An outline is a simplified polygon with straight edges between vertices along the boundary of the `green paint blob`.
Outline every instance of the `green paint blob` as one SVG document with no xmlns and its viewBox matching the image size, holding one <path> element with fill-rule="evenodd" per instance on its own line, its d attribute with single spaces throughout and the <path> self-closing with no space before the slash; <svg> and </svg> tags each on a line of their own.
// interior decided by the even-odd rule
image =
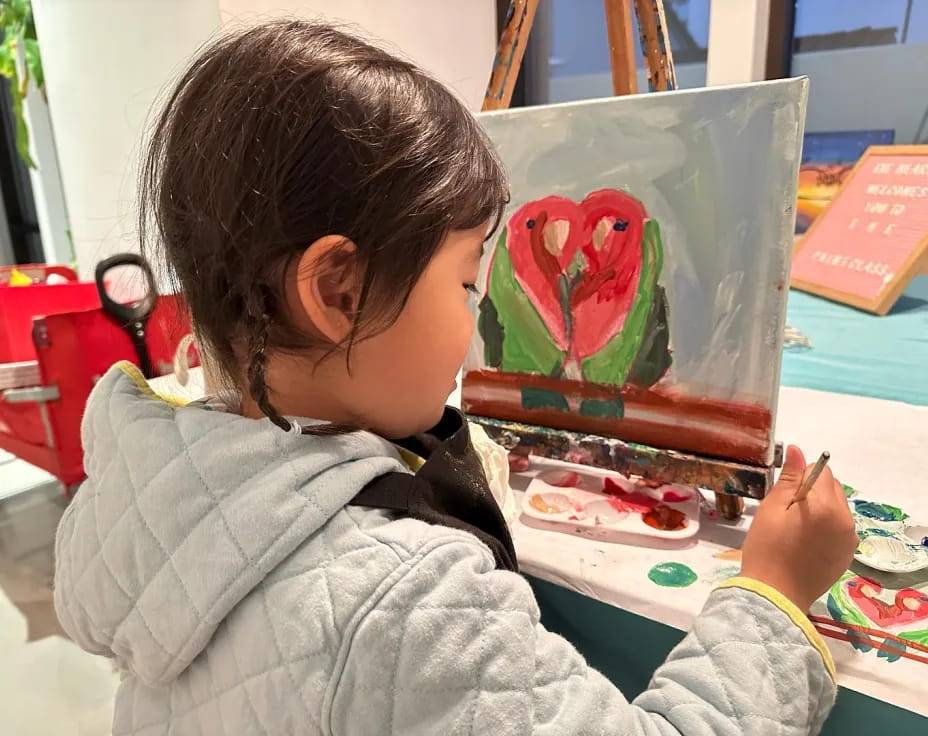
<svg viewBox="0 0 928 736">
<path fill-rule="evenodd" d="M 857 490 L 845 484 L 842 484 L 842 488 L 844 493 L 847 498 L 851 498 L 857 495 Z"/>
<path fill-rule="evenodd" d="M 488 367 L 499 368 L 502 363 L 503 357 L 504 329 L 495 306 L 488 295 L 479 303 L 478 330 L 484 341 L 484 349 L 485 361 Z"/>
<path fill-rule="evenodd" d="M 554 366 L 560 365 L 566 355 L 556 345 L 540 315 L 515 277 L 512 262 L 506 243 L 506 230 L 501 233 L 494 255 L 488 281 L 487 294 L 495 309 L 503 339 L 499 356 L 501 360 L 500 369 L 507 372 L 548 375 Z M 488 313 L 484 318 L 483 330 L 489 329 L 490 338 L 495 340 L 494 325 Z"/>
<path fill-rule="evenodd" d="M 667 298 L 663 287 L 658 286 L 655 292 L 654 302 L 644 329 L 644 336 L 638 353 L 633 362 L 627 378 L 628 382 L 643 388 L 651 387 L 660 380 L 670 368 L 672 357 L 669 347 L 669 335 Z"/>
<path fill-rule="evenodd" d="M 855 500 L 854 505 L 856 513 L 864 517 L 880 521 L 891 522 L 891 521 L 900 522 L 908 518 L 908 515 L 899 508 L 891 505 L 862 500 Z"/>
<path fill-rule="evenodd" d="M 569 408 L 568 404 L 564 396 L 556 392 L 543 389 L 528 387 L 521 387 L 521 400 L 522 408 L 527 409 L 552 409 L 564 412 L 568 412 Z"/>
<path fill-rule="evenodd" d="M 617 397 L 616 399 L 609 401 L 590 399 L 582 400 L 580 407 L 580 414 L 589 417 L 614 418 L 620 419 L 624 417 L 624 404 L 621 398 Z"/>
<path fill-rule="evenodd" d="M 673 562 L 665 562 L 652 567 L 648 574 L 648 578 L 657 585 L 664 587 L 676 587 L 678 588 L 687 587 L 697 581 L 697 574 L 689 567 L 681 563 Z"/>
</svg>

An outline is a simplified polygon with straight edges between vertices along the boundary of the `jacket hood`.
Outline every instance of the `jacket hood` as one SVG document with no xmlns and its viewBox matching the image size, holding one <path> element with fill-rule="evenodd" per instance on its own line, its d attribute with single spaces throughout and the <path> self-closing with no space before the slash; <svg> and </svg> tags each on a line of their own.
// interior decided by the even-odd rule
<svg viewBox="0 0 928 736">
<path fill-rule="evenodd" d="M 64 629 L 83 649 L 112 658 L 147 685 L 165 684 L 176 678 L 205 647 L 222 621 L 256 586 L 376 476 L 406 468 L 391 444 L 367 432 L 327 438 L 286 434 L 266 420 L 258 421 L 194 405 L 183 407 L 155 395 L 132 365 L 115 366 L 99 381 L 88 402 L 82 427 L 87 479 L 64 514 L 56 538 L 55 607 Z"/>
</svg>

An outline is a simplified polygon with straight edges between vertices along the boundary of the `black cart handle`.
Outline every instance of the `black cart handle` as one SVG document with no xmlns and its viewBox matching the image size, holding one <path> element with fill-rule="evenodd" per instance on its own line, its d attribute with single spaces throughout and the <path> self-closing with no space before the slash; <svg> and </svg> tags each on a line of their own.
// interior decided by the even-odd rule
<svg viewBox="0 0 928 736">
<path fill-rule="evenodd" d="M 154 275 L 147 261 L 138 254 L 126 253 L 114 255 L 101 261 L 97 264 L 95 271 L 95 280 L 100 300 L 104 311 L 113 317 L 125 327 L 135 323 L 147 321 L 155 307 L 158 298 Z M 133 304 L 123 304 L 112 299 L 106 290 L 105 275 L 116 267 L 133 266 L 140 269 L 146 281 L 146 291 L 139 301 Z"/>
</svg>

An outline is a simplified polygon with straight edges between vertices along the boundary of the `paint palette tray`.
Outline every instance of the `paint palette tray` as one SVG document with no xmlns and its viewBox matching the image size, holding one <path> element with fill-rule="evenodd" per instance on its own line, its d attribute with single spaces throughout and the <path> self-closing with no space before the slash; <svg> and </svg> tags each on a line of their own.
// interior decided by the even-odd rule
<svg viewBox="0 0 928 736">
<path fill-rule="evenodd" d="M 700 501 L 698 493 L 690 487 L 674 484 L 655 486 L 642 481 L 584 468 L 582 472 L 571 468 L 547 467 L 532 479 L 522 499 L 523 520 L 548 529 L 608 541 L 632 543 L 653 539 L 672 541 L 689 539 L 697 534 L 699 529 Z"/>
<path fill-rule="evenodd" d="M 901 509 L 890 505 L 857 498 L 849 500 L 859 541 L 854 557 L 863 564 L 879 571 L 902 574 L 911 573 L 928 568 L 928 526 L 913 523 Z"/>
</svg>

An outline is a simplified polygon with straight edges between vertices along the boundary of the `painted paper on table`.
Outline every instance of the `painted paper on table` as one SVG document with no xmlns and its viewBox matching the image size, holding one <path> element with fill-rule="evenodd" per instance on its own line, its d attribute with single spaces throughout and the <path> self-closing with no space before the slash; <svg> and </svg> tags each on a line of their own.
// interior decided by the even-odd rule
<svg viewBox="0 0 928 736">
<path fill-rule="evenodd" d="M 895 131 L 890 129 L 879 130 L 838 131 L 806 133 L 804 137 L 797 200 L 796 234 L 805 233 L 811 224 L 832 201 L 840 189 L 842 183 L 869 146 L 874 145 L 891 145 L 894 141 Z"/>
<path fill-rule="evenodd" d="M 799 159 L 808 81 L 799 79 L 732 87 L 643 95 L 483 114 L 481 120 L 509 171 L 512 199 L 500 234 L 483 262 L 477 336 L 465 364 L 462 403 L 474 415 L 616 437 L 653 446 L 757 464 L 771 463 Z"/>
</svg>

